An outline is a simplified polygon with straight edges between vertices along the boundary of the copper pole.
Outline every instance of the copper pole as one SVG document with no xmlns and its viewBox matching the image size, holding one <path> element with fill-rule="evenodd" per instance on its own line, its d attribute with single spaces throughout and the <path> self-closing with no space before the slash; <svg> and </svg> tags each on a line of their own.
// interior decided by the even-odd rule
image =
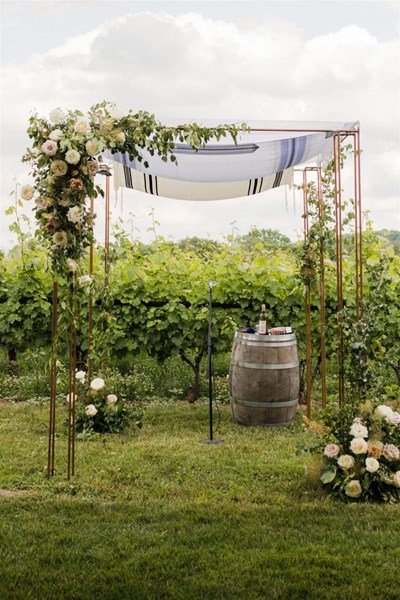
<svg viewBox="0 0 400 600">
<path fill-rule="evenodd" d="M 354 188 L 354 238 L 355 260 L 355 282 L 356 304 L 356 320 L 359 321 L 360 317 L 360 257 L 359 252 L 360 248 L 359 243 L 360 232 L 359 213 L 358 205 L 359 201 L 357 170 L 357 152 L 355 135 L 353 135 L 353 166 Z"/>
<path fill-rule="evenodd" d="M 326 317 L 325 294 L 325 264 L 324 260 L 325 250 L 325 244 L 323 234 L 320 237 L 320 299 L 320 330 L 321 372 L 321 380 L 322 408 L 326 407 L 327 394 L 326 377 Z M 320 229 L 321 232 L 325 230 L 323 223 L 324 210 L 322 186 L 322 178 L 321 167 L 317 167 L 317 174 L 318 206 L 318 213 Z"/>
<path fill-rule="evenodd" d="M 341 183 L 341 145 L 340 132 L 334 135 L 334 162 L 335 184 L 335 204 L 336 248 L 337 284 L 337 304 L 338 326 L 338 349 L 339 391 L 339 406 L 343 406 L 344 400 L 343 338 L 343 257 L 342 234 L 342 206 Z"/>
<path fill-rule="evenodd" d="M 74 476 L 75 448 L 75 406 L 76 384 L 76 379 L 75 375 L 76 371 L 76 295 L 76 277 L 74 273 L 73 278 L 72 286 L 70 333 L 69 350 L 69 381 L 68 390 L 69 396 L 68 419 L 68 460 L 67 475 L 69 480 L 73 474 Z"/>
<path fill-rule="evenodd" d="M 312 364 L 311 341 L 311 295 L 310 282 L 305 283 L 305 301 L 306 323 L 306 395 L 307 417 L 311 419 L 311 376 Z M 309 231 L 308 199 L 307 180 L 306 168 L 303 171 L 303 197 L 304 241 L 306 245 L 308 237 Z"/>
<path fill-rule="evenodd" d="M 48 458 L 47 477 L 54 476 L 55 450 L 55 429 L 56 397 L 57 375 L 57 332 L 58 310 L 58 285 L 55 281 L 53 284 L 52 307 L 52 335 L 51 350 L 50 373 L 50 395 L 49 418 Z"/>
<path fill-rule="evenodd" d="M 87 368 L 87 376 L 89 383 L 91 379 L 92 363 L 91 357 L 92 343 L 93 333 L 92 335 L 93 327 L 93 300 L 91 288 L 90 288 L 88 300 L 88 345 Z M 89 248 L 89 275 L 93 276 L 94 246 L 92 241 Z M 94 199 L 92 196 L 90 199 L 90 209 L 92 216 L 94 212 Z M 93 223 L 92 225 L 92 235 L 93 233 Z"/>
<path fill-rule="evenodd" d="M 361 159 L 360 136 L 360 131 L 358 130 L 355 134 L 356 144 L 355 142 L 357 158 L 355 178 L 357 179 L 358 201 L 358 222 L 359 230 L 358 243 L 359 247 L 358 251 L 359 261 L 359 308 L 360 318 L 363 318 L 363 251 L 362 228 L 362 213 L 361 190 Z"/>
<path fill-rule="evenodd" d="M 109 249 L 110 227 L 110 187 L 109 176 L 106 176 L 105 205 L 105 243 L 104 266 L 104 286 L 106 290 L 109 284 L 109 278 L 108 280 L 109 272 Z"/>
</svg>

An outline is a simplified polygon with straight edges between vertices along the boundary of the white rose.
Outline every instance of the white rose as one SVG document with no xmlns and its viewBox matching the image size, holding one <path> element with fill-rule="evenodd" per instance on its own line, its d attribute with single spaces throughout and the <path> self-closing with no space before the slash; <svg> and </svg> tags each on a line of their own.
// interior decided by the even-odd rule
<svg viewBox="0 0 400 600">
<path fill-rule="evenodd" d="M 68 258 L 66 262 L 68 271 L 75 273 L 78 269 L 78 264 L 73 260 L 74 259 Z"/>
<path fill-rule="evenodd" d="M 72 393 L 71 394 L 67 394 L 66 400 L 68 404 L 69 402 L 70 404 L 71 398 L 73 403 L 76 401 L 77 397 L 77 395 Z"/>
<path fill-rule="evenodd" d="M 344 470 L 348 470 L 352 469 L 355 463 L 355 462 L 354 458 L 350 455 L 346 455 L 346 454 L 338 457 L 337 462 L 340 467 Z"/>
<path fill-rule="evenodd" d="M 375 458 L 371 457 L 370 457 L 366 459 L 366 470 L 371 473 L 372 473 L 376 472 L 379 468 L 380 467 L 380 463 Z"/>
<path fill-rule="evenodd" d="M 63 123 L 66 119 L 66 115 L 62 109 L 60 108 L 56 108 L 51 111 L 49 116 L 51 121 L 55 124 Z"/>
<path fill-rule="evenodd" d="M 123 112 L 119 109 L 116 107 L 114 106 L 107 109 L 109 114 L 111 118 L 115 120 L 119 120 L 124 116 Z"/>
<path fill-rule="evenodd" d="M 91 131 L 91 127 L 89 123 L 86 121 L 81 119 L 76 122 L 76 123 L 74 128 L 75 132 L 81 135 L 86 135 L 90 133 Z"/>
<path fill-rule="evenodd" d="M 84 275 L 80 277 L 79 276 L 78 281 L 79 285 L 83 286 L 87 286 L 91 284 L 92 280 L 91 276 L 89 275 Z"/>
<path fill-rule="evenodd" d="M 388 406 L 384 405 L 379 405 L 376 409 L 376 411 L 375 411 L 378 415 L 382 417 L 386 417 L 393 412 L 392 408 Z"/>
<path fill-rule="evenodd" d="M 350 446 L 353 453 L 359 455 L 357 454 L 362 454 L 366 453 L 368 449 L 368 445 L 366 441 L 363 438 L 359 437 L 355 437 L 351 442 Z"/>
<path fill-rule="evenodd" d="M 86 375 L 85 371 L 84 371 L 80 370 L 82 371 L 77 371 L 75 376 L 76 380 L 82 383 L 84 383 L 84 382 Z"/>
<path fill-rule="evenodd" d="M 94 139 L 86 142 L 85 147 L 88 154 L 88 155 L 92 156 L 100 154 L 102 152 L 103 146 L 99 140 Z"/>
<path fill-rule="evenodd" d="M 69 150 L 65 155 L 65 159 L 67 163 L 74 165 L 78 164 L 80 160 L 81 157 L 79 152 L 75 150 Z"/>
<path fill-rule="evenodd" d="M 23 185 L 21 189 L 21 198 L 24 200 L 31 200 L 34 194 L 35 190 L 33 186 L 29 185 Z"/>
<path fill-rule="evenodd" d="M 49 135 L 49 139 L 56 142 L 60 141 L 64 136 L 64 134 L 62 130 L 60 129 L 54 129 Z"/>
<path fill-rule="evenodd" d="M 107 396 L 107 404 L 109 404 L 111 405 L 116 403 L 118 399 L 116 395 L 114 394 L 110 394 L 108 395 Z"/>
<path fill-rule="evenodd" d="M 394 475 L 394 484 L 396 487 L 400 487 L 400 471 L 397 471 Z"/>
<path fill-rule="evenodd" d="M 50 140 L 48 140 L 42 144 L 41 148 L 44 154 L 48 155 L 49 156 L 54 156 L 57 152 L 58 148 L 58 144 L 54 141 Z"/>
<path fill-rule="evenodd" d="M 85 407 L 85 411 L 87 416 L 92 417 L 96 415 L 98 411 L 96 407 L 92 404 L 90 404 Z"/>
<path fill-rule="evenodd" d="M 68 238 L 66 232 L 61 230 L 58 230 L 53 236 L 53 240 L 57 247 L 66 247 L 68 242 Z"/>
<path fill-rule="evenodd" d="M 362 488 L 359 480 L 351 480 L 345 487 L 345 492 L 349 497 L 358 498 L 362 493 Z"/>
<path fill-rule="evenodd" d="M 74 206 L 70 208 L 69 209 L 67 213 L 67 218 L 70 222 L 75 223 L 80 223 L 82 220 L 82 211 L 80 207 L 78 206 Z"/>
<path fill-rule="evenodd" d="M 353 423 L 350 430 L 350 434 L 354 437 L 367 438 L 368 436 L 368 428 L 363 425 L 359 423 Z"/>
<path fill-rule="evenodd" d="M 105 385 L 105 383 L 103 379 L 101 378 L 97 378 L 93 380 L 90 385 L 91 389 L 98 391 L 104 387 Z"/>
</svg>

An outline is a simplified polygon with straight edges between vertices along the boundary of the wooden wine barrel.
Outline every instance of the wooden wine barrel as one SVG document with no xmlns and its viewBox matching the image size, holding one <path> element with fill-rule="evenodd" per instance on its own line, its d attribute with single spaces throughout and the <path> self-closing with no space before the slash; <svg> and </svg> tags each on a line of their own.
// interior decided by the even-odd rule
<svg viewBox="0 0 400 600">
<path fill-rule="evenodd" d="M 270 426 L 291 424 L 295 417 L 298 400 L 300 380 L 296 338 L 295 334 L 273 335 L 261 335 L 236 332 L 235 335 L 230 366 L 229 378 L 230 400 L 233 419 L 235 423 L 245 425 Z"/>
</svg>

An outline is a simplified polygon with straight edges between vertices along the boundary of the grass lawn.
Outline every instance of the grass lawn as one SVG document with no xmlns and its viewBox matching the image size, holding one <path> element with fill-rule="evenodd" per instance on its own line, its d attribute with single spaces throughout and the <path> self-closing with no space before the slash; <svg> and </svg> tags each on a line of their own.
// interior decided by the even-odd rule
<svg viewBox="0 0 400 600">
<path fill-rule="evenodd" d="M 66 440 L 62 426 L 64 408 L 58 408 L 59 423 L 56 450 L 56 475 L 48 481 L 44 475 L 47 461 L 47 407 L 24 403 L 0 405 L 0 600 L 169 599 L 195 600 L 199 599 L 234 600 L 273 599 L 398 600 L 400 596 L 400 506 L 344 504 L 326 498 L 305 477 L 306 456 L 296 456 L 296 447 L 304 441 L 300 415 L 292 428 L 244 428 L 232 424 L 229 407 L 223 405 L 215 437 L 224 439 L 224 443 L 212 445 L 199 442 L 208 437 L 208 404 L 151 404 L 146 410 L 143 429 L 76 443 L 76 476 L 69 482 L 66 478 Z"/>
</svg>

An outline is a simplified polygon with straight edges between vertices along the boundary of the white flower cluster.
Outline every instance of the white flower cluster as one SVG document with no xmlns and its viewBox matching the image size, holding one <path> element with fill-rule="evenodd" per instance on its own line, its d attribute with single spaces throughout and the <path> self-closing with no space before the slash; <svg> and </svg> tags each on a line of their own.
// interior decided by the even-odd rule
<svg viewBox="0 0 400 600">
<path fill-rule="evenodd" d="M 354 420 L 349 432 L 352 437 L 349 449 L 351 453 L 342 452 L 343 448 L 337 444 L 330 443 L 325 446 L 323 454 L 329 459 L 336 461 L 337 467 L 349 476 L 354 475 L 346 484 L 344 488 L 345 494 L 352 498 L 359 498 L 363 492 L 362 482 L 356 475 L 356 462 L 362 460 L 361 474 L 366 473 L 373 474 L 378 472 L 381 467 L 381 458 L 385 459 L 387 463 L 395 465 L 400 461 L 400 450 L 396 445 L 389 443 L 385 444 L 378 439 L 367 439 L 370 433 L 367 427 L 363 424 L 361 419 L 357 417 Z M 379 405 L 374 412 L 374 417 L 384 421 L 391 426 L 396 427 L 400 424 L 400 414 L 394 411 L 391 407 L 384 405 Z M 391 476 L 393 485 L 400 488 L 400 470 L 396 470 Z"/>
</svg>

